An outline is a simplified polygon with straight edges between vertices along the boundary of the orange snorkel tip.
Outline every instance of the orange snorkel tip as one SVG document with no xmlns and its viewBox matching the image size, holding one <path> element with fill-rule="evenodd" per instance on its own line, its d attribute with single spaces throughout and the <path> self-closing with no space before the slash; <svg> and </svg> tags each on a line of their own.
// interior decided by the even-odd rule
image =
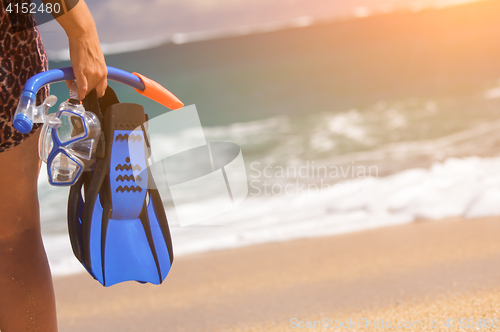
<svg viewBox="0 0 500 332">
<path fill-rule="evenodd" d="M 134 88 L 138 93 L 161 104 L 162 105 L 172 110 L 176 110 L 184 107 L 184 104 L 173 94 L 171 92 L 155 81 L 150 79 L 139 73 L 133 72 L 132 74 L 140 78 L 146 88 L 142 91 Z"/>
</svg>

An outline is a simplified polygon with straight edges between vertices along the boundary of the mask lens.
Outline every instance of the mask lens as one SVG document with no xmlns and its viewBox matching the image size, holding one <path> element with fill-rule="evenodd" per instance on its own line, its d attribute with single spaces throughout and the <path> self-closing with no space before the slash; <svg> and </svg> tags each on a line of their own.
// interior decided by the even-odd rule
<svg viewBox="0 0 500 332">
<path fill-rule="evenodd" d="M 80 140 L 70 144 L 65 148 L 67 152 L 80 158 L 87 160 L 91 160 L 93 151 L 95 151 L 95 140 L 91 139 L 86 139 L 88 140 Z"/>
<path fill-rule="evenodd" d="M 40 138 L 39 139 L 39 155 L 41 160 L 45 162 L 47 162 L 47 161 L 49 154 L 53 147 L 52 136 L 52 129 L 49 125 L 45 124 L 44 124 L 42 129 Z"/>
<path fill-rule="evenodd" d="M 57 129 L 57 133 L 60 140 L 63 144 L 69 141 L 80 138 L 85 137 L 86 133 L 82 116 L 75 114 L 71 112 L 63 111 L 60 114 L 61 125 Z"/>
<path fill-rule="evenodd" d="M 63 153 L 59 152 L 54 158 L 51 163 L 51 167 L 52 183 L 70 183 L 74 181 L 76 176 L 79 174 L 82 167 L 83 166 L 71 159 Z"/>
</svg>

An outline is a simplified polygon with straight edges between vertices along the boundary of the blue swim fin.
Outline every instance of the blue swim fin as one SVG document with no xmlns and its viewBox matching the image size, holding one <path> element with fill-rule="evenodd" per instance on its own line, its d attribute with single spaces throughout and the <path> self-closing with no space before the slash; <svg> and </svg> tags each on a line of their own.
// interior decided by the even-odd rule
<svg viewBox="0 0 500 332">
<path fill-rule="evenodd" d="M 68 210 L 68 225 L 73 252 L 90 274 L 104 286 L 110 286 L 120 282 L 133 280 L 143 283 L 161 284 L 166 277 L 173 262 L 173 253 L 169 227 L 162 201 L 157 189 L 147 189 L 156 188 L 147 162 L 149 143 L 143 123 L 147 120 L 143 107 L 136 104 L 118 103 L 116 98 L 116 102 L 105 106 L 106 110 L 101 122 L 105 143 L 98 148 L 98 160 L 94 171 L 84 173 L 77 183 L 70 188 Z M 99 99 L 102 108 L 104 103 Z M 133 130 L 141 127 L 140 131 Z"/>
</svg>

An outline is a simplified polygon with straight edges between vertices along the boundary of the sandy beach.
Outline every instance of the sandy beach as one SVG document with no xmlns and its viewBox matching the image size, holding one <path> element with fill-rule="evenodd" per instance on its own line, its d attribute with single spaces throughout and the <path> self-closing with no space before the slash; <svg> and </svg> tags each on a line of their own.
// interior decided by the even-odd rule
<svg viewBox="0 0 500 332">
<path fill-rule="evenodd" d="M 438 320 L 440 330 L 455 330 L 453 320 L 465 317 L 469 324 L 482 320 L 478 330 L 487 330 L 484 319 L 500 319 L 498 311 L 500 303 L 500 223 L 498 217 L 471 220 L 455 219 L 429 221 L 327 237 L 296 240 L 193 255 L 177 258 L 167 279 L 161 286 L 143 285 L 131 282 L 105 288 L 86 274 L 55 278 L 60 331 L 284 331 L 297 330 L 320 331 L 373 330 L 366 324 L 334 329 L 325 324 L 360 319 L 390 322 L 422 321 L 423 326 L 406 327 L 406 331 L 431 329 L 428 322 Z M 322 327 L 306 328 L 307 322 L 320 321 L 324 323 Z M 451 327 L 445 327 L 446 319 Z"/>
</svg>

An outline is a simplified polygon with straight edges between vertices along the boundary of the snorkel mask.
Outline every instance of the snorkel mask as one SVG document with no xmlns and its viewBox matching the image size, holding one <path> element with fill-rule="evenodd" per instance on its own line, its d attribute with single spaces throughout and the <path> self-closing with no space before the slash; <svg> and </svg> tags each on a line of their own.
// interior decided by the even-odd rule
<svg viewBox="0 0 500 332">
<path fill-rule="evenodd" d="M 100 123 L 96 115 L 92 112 L 86 111 L 81 103 L 77 98 L 76 83 L 73 83 L 69 99 L 61 104 L 58 110 L 55 114 L 48 114 L 47 119 L 42 128 L 41 135 L 39 141 L 39 157 L 47 164 L 48 178 L 51 185 L 73 185 L 78 179 L 83 171 L 91 170 L 96 160 L 95 155 L 98 144 L 101 134 L 101 128 Z M 47 98 L 56 98 L 54 95 Z"/>
<path fill-rule="evenodd" d="M 76 84 L 71 88 L 70 99 L 62 103 L 56 113 L 48 114 L 49 108 L 56 104 L 57 98 L 51 95 L 39 106 L 35 106 L 37 91 L 45 84 L 74 79 L 72 67 L 50 70 L 33 76 L 25 83 L 13 122 L 14 127 L 22 133 L 29 133 L 32 129 L 34 123 L 44 123 L 39 141 L 39 156 L 47 165 L 48 177 L 50 184 L 58 186 L 69 186 L 74 184 L 84 171 L 92 170 L 96 160 L 96 154 L 99 144 L 103 143 L 104 138 L 101 134 L 101 125 L 96 115 L 86 110 L 77 98 Z M 107 67 L 109 79 L 134 87 L 137 92 L 171 109 L 178 109 L 183 107 L 183 103 L 167 90 L 159 84 L 138 73 L 131 73 L 112 67 Z"/>
</svg>

